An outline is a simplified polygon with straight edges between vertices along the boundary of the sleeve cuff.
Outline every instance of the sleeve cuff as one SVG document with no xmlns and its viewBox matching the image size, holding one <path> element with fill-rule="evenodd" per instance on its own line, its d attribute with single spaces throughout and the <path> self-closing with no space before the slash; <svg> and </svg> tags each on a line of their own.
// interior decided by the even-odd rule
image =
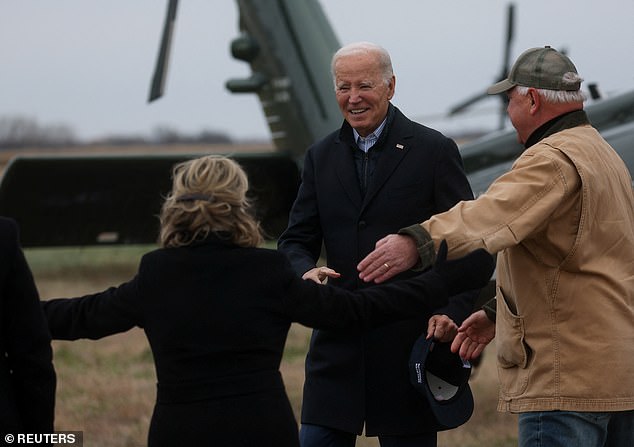
<svg viewBox="0 0 634 447">
<path fill-rule="evenodd" d="M 419 261 L 413 269 L 415 271 L 422 271 L 433 265 L 435 261 L 436 255 L 434 244 L 430 235 L 420 224 L 416 224 L 403 228 L 398 231 L 398 234 L 408 236 L 414 239 L 419 256 Z"/>
<path fill-rule="evenodd" d="M 495 297 L 485 303 L 482 307 L 488 319 L 492 321 L 492 322 L 496 322 L 496 299 Z"/>
</svg>

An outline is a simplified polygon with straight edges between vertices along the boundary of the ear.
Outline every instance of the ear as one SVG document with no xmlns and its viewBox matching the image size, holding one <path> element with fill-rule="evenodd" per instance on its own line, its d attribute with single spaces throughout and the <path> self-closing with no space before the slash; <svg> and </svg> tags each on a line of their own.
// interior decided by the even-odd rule
<svg viewBox="0 0 634 447">
<path fill-rule="evenodd" d="M 541 104 L 541 99 L 537 90 L 533 88 L 529 88 L 528 91 L 528 95 L 527 95 L 530 101 L 530 106 L 529 113 L 533 115 L 537 113 L 539 111 Z"/>
<path fill-rule="evenodd" d="M 388 100 L 390 100 L 393 98 L 395 91 L 395 87 L 396 79 L 394 75 L 392 75 L 390 82 L 388 86 Z"/>
</svg>

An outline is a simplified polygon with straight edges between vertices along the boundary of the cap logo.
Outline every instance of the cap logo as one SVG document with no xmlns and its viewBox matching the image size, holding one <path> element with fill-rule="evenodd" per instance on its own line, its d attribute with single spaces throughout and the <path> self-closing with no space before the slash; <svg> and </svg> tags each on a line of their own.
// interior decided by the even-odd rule
<svg viewBox="0 0 634 447">
<path fill-rule="evenodd" d="M 421 364 L 420 362 L 416 362 L 415 364 L 416 376 L 417 383 L 421 384 L 422 382 L 422 377 Z"/>
</svg>

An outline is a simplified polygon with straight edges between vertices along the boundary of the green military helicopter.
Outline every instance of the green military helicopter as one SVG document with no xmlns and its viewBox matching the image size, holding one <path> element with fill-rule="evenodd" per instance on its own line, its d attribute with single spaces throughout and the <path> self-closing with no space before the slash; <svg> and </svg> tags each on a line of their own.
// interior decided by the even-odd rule
<svg viewBox="0 0 634 447">
<path fill-rule="evenodd" d="M 230 154 L 245 167 L 249 175 L 258 215 L 268 236 L 275 238 L 283 230 L 300 181 L 300 167 L 305 149 L 313 142 L 340 126 L 342 118 L 335 100 L 330 72 L 330 59 L 340 44 L 318 0 L 236 0 L 239 11 L 239 35 L 231 43 L 232 56 L 250 65 L 252 75 L 241 79 L 230 79 L 225 85 L 231 92 L 258 95 L 276 148 L 272 153 Z M 0 185 L 0 214 L 15 218 L 21 225 L 23 246 L 78 246 L 108 244 L 143 244 L 155 242 L 158 232 L 158 214 L 163 197 L 169 191 L 171 166 L 194 155 L 175 154 L 167 155 L 16 157 L 8 164 Z M 494 179 L 507 170 L 522 150 L 512 130 L 500 130 L 459 147 L 475 194 L 483 192 Z M 634 91 L 595 101 L 585 108 L 590 119 L 623 158 L 630 169 L 634 173 Z M 169 0 L 162 38 L 149 97 L 152 102 L 163 94 L 178 0 Z M 509 26 L 504 69 L 508 64 L 508 48 L 512 35 L 512 8 L 509 8 Z M 463 109 L 476 101 L 477 96 L 456 108 Z"/>
</svg>

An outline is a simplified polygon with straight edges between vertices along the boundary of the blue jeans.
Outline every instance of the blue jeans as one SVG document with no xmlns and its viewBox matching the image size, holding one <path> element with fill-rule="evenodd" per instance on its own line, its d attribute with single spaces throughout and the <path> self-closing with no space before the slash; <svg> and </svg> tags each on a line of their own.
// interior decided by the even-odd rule
<svg viewBox="0 0 634 447">
<path fill-rule="evenodd" d="M 300 431 L 300 447 L 354 447 L 356 443 L 356 434 L 341 431 L 321 426 L 306 424 L 302 424 Z M 428 433 L 423 435 L 400 437 L 402 436 L 379 436 L 379 442 L 381 447 L 437 447 L 437 433 Z"/>
<path fill-rule="evenodd" d="M 584 412 L 551 411 L 547 412 L 539 412 L 523 413 L 519 415 L 519 447 L 619 447 L 634 446 L 634 411 L 616 412 Z"/>
</svg>

